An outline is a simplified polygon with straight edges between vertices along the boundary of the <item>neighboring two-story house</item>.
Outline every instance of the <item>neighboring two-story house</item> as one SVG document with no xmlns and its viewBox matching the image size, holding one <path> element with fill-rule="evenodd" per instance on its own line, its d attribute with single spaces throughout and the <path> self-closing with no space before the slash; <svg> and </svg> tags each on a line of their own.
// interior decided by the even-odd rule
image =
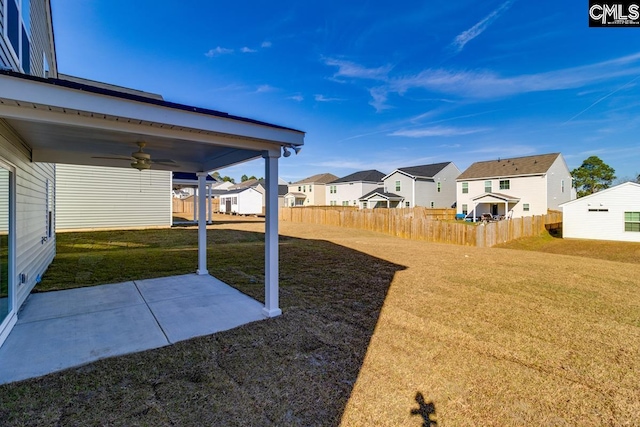
<svg viewBox="0 0 640 427">
<path fill-rule="evenodd" d="M 435 164 L 400 168 L 383 177 L 383 189 L 381 193 L 401 198 L 396 207 L 414 207 L 419 206 L 431 208 L 449 208 L 456 202 L 456 179 L 461 172 L 453 162 L 444 162 Z"/>
<path fill-rule="evenodd" d="M 336 180 L 338 177 L 330 173 L 321 173 L 293 183 L 288 185 L 288 193 L 284 196 L 285 202 L 285 206 L 289 207 L 298 206 L 320 206 L 327 205 L 326 192 L 325 188 L 328 183 Z"/>
<path fill-rule="evenodd" d="M 560 204 L 575 199 L 575 191 L 572 187 L 572 177 L 563 157 L 559 152 L 540 155 L 475 162 L 457 178 L 457 213 L 476 219 L 483 214 L 490 214 L 494 216 L 512 218 L 546 214 L 549 209 L 558 210 Z"/>
<path fill-rule="evenodd" d="M 360 199 L 365 195 L 378 188 L 382 185 L 382 179 L 385 175 L 381 172 L 376 170 L 367 170 L 353 173 L 328 183 L 326 187 L 326 199 L 329 205 L 336 206 L 361 206 Z"/>
</svg>

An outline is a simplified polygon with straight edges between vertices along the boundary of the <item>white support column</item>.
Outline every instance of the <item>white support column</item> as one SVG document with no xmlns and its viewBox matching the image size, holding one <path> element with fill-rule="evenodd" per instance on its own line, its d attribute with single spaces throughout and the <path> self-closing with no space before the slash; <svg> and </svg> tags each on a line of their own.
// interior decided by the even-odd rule
<svg viewBox="0 0 640 427">
<path fill-rule="evenodd" d="M 198 211 L 198 200 L 199 194 L 198 187 L 195 187 L 194 189 L 193 204 L 193 221 L 197 221 L 198 219 L 197 215 Z"/>
<path fill-rule="evenodd" d="M 265 306 L 263 310 L 263 314 L 268 317 L 274 317 L 282 314 L 279 304 L 279 250 L 278 245 L 279 241 L 278 228 L 278 159 L 280 156 L 280 150 L 265 152 L 264 156 L 265 160 L 266 196 L 265 209 Z"/>
<path fill-rule="evenodd" d="M 207 266 L 207 251 L 206 244 L 207 246 L 206 227 L 206 180 L 207 172 L 197 172 L 198 180 L 197 198 L 193 202 L 198 201 L 198 268 L 196 272 L 199 275 L 208 275 Z"/>
<path fill-rule="evenodd" d="M 212 186 L 209 184 L 207 187 L 207 202 L 208 220 L 208 224 L 212 224 L 212 220 L 213 216 L 212 217 L 213 212 L 212 205 L 212 193 L 211 195 L 212 190 Z"/>
</svg>

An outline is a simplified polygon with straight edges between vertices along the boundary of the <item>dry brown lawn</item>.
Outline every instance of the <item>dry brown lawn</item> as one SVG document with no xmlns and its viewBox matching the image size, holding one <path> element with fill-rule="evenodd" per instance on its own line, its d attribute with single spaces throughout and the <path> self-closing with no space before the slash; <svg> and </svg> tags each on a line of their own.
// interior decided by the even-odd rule
<svg viewBox="0 0 640 427">
<path fill-rule="evenodd" d="M 366 232 L 318 226 L 284 223 L 281 228 L 282 234 L 311 239 L 322 238 L 383 260 L 405 266 L 405 270 L 397 272 L 388 292 L 362 367 L 342 419 L 343 426 L 387 425 L 418 426 L 428 417 L 440 426 L 607 425 L 640 425 L 640 259 L 631 264 L 574 256 L 491 248 L 482 249 L 404 240 Z M 581 244 L 587 247 L 581 254 L 623 253 L 625 245 L 630 252 L 637 251 L 637 245 L 595 242 L 565 241 L 576 253 Z"/>
<path fill-rule="evenodd" d="M 525 243 L 526 249 L 474 248 L 399 239 L 371 232 L 303 224 L 281 223 L 283 316 L 159 350 L 113 359 L 14 385 L 0 387 L 0 419 L 14 425 L 254 425 L 441 426 L 636 426 L 640 423 L 640 263 L 635 257 L 624 257 L 624 262 L 532 250 L 536 243 Z M 237 272 L 253 266 L 241 254 L 260 255 L 248 244 L 237 248 L 238 267 L 225 260 L 225 269 L 213 274 L 259 299 L 262 286 L 253 286 Z M 263 231 L 262 222 L 225 220 L 211 230 Z M 595 245 L 584 251 L 589 255 L 606 246 Z M 570 253 L 578 253 L 579 244 Z"/>
</svg>

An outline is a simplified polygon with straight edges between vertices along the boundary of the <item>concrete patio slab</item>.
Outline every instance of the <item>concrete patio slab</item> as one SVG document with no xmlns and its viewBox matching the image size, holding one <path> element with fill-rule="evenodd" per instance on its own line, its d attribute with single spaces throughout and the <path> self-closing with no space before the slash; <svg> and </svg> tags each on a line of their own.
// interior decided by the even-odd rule
<svg viewBox="0 0 640 427">
<path fill-rule="evenodd" d="M 192 274 L 52 292 L 32 294 L 18 314 L 18 322 L 0 349 L 0 384 L 31 378 L 109 357 L 161 347 L 183 340 L 229 329 L 265 318 L 262 314 L 263 305 L 211 276 Z"/>
</svg>

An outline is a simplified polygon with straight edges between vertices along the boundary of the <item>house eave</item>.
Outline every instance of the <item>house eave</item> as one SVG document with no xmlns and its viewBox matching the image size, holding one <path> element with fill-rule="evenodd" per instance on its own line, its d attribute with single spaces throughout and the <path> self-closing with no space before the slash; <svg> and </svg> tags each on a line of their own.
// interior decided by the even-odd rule
<svg viewBox="0 0 640 427">
<path fill-rule="evenodd" d="M 153 169 L 191 171 L 208 171 L 262 157 L 266 151 L 279 157 L 281 147 L 304 145 L 304 132 L 204 109 L 104 89 L 60 80 L 38 78 L 5 71 L 0 73 L 0 117 L 8 123 L 31 150 L 33 161 L 42 162 L 129 167 L 125 161 L 95 157 L 126 156 L 137 149 L 136 143 L 142 141 L 153 158 L 176 159 L 175 165 L 154 164 Z"/>
</svg>

